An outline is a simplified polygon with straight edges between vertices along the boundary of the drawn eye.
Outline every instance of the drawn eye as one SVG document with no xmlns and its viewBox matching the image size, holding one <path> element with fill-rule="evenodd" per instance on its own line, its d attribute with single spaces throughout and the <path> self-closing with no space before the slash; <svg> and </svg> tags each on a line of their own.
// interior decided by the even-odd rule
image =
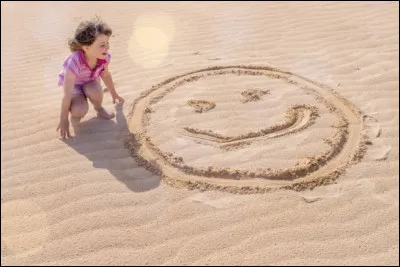
<svg viewBox="0 0 400 267">
<path fill-rule="evenodd" d="M 216 105 L 215 103 L 210 101 L 204 100 L 190 100 L 186 103 L 190 106 L 193 107 L 195 112 L 200 113 L 208 111 L 214 108 Z"/>
<path fill-rule="evenodd" d="M 253 102 L 261 100 L 262 96 L 268 94 L 270 94 L 270 90 L 254 89 L 250 88 L 242 92 L 241 95 L 245 98 L 241 100 L 242 103 Z"/>
</svg>

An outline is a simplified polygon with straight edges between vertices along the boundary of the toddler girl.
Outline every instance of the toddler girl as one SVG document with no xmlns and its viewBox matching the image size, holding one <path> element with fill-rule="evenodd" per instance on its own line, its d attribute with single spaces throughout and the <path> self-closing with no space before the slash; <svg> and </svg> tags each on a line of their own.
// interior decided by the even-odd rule
<svg viewBox="0 0 400 267">
<path fill-rule="evenodd" d="M 112 31 L 106 24 L 98 19 L 94 19 L 80 23 L 75 33 L 74 38 L 69 41 L 69 46 L 72 53 L 67 57 L 63 64 L 63 68 L 59 76 L 59 80 L 58 85 L 64 87 L 64 95 L 62 100 L 60 122 L 56 130 L 60 132 L 62 138 L 70 137 L 68 114 L 71 113 L 71 123 L 78 123 L 87 113 L 89 108 L 87 100 L 88 98 L 97 112 L 98 116 L 104 119 L 111 119 L 115 117 L 115 114 L 104 109 L 102 105 L 103 97 L 103 91 L 101 87 L 99 77 L 103 80 L 110 93 L 114 103 L 118 102 L 123 103 L 124 99 L 118 95 L 115 89 L 111 75 L 108 69 L 111 55 L 108 53 L 109 47 L 109 41 Z"/>
</svg>

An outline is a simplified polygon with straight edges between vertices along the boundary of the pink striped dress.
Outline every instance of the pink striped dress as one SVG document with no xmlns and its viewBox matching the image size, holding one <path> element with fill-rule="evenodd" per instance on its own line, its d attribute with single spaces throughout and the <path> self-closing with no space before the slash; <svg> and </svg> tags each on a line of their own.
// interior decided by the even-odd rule
<svg viewBox="0 0 400 267">
<path fill-rule="evenodd" d="M 62 66 L 63 67 L 61 71 L 58 76 L 58 85 L 61 86 L 64 84 L 64 79 L 66 71 L 69 70 L 76 75 L 76 79 L 73 94 L 82 94 L 85 96 L 83 89 L 83 85 L 87 83 L 95 80 L 99 81 L 99 78 L 101 74 L 108 65 L 110 61 L 111 56 L 108 52 L 105 59 L 98 59 L 96 67 L 92 70 L 89 66 L 84 56 L 83 51 L 75 51 L 68 56 L 64 62 Z"/>
</svg>

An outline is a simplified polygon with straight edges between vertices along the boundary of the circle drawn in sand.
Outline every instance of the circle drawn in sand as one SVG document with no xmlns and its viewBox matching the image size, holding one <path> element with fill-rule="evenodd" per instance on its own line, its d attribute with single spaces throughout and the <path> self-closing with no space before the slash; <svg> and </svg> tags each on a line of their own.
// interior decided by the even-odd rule
<svg viewBox="0 0 400 267">
<path fill-rule="evenodd" d="M 193 107 L 195 112 L 200 113 L 208 111 L 212 109 L 216 106 L 214 102 L 212 102 L 205 100 L 191 100 L 186 103 L 190 106 Z"/>
<path fill-rule="evenodd" d="M 298 191 L 332 183 L 341 175 L 348 166 L 361 160 L 366 150 L 367 136 L 363 132 L 363 125 L 362 112 L 356 107 L 329 87 L 292 73 L 265 66 L 217 66 L 191 72 L 171 78 L 155 86 L 143 93 L 133 104 L 130 116 L 130 127 L 131 135 L 125 141 L 125 145 L 138 162 L 154 172 L 163 176 L 164 180 L 172 186 L 203 190 L 215 189 L 235 193 L 263 193 L 281 189 L 290 189 Z M 264 76 L 281 80 L 296 86 L 309 94 L 314 95 L 318 102 L 324 104 L 329 112 L 335 114 L 340 121 L 331 127 L 337 131 L 334 136 L 323 141 L 330 147 L 325 152 L 307 158 L 292 168 L 281 169 L 259 168 L 255 170 L 210 167 L 200 168 L 187 165 L 182 157 L 178 157 L 163 151 L 153 143 L 147 132 L 147 128 L 152 111 L 150 107 L 181 85 L 217 75 Z M 187 127 L 181 131 L 182 134 L 221 148 L 235 148 L 247 143 L 279 137 L 299 132 L 313 124 L 319 115 L 317 107 L 301 104 L 288 109 L 285 122 L 242 135 L 232 136 L 227 136 L 215 133 L 211 130 L 205 130 Z"/>
<path fill-rule="evenodd" d="M 242 98 L 242 103 L 252 102 L 261 100 L 261 98 L 262 96 L 270 93 L 270 90 L 252 89 L 248 89 L 244 91 L 240 94 L 245 98 L 243 100 Z"/>
</svg>

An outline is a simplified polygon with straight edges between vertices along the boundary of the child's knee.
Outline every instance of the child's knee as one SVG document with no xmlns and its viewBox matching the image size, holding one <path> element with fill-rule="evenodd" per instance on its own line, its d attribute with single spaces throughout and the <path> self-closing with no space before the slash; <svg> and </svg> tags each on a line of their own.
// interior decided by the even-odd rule
<svg viewBox="0 0 400 267">
<path fill-rule="evenodd" d="M 100 83 L 96 81 L 92 81 L 94 82 L 90 82 L 84 85 L 84 91 L 87 96 L 93 99 L 97 99 L 101 97 L 102 97 L 103 93 Z"/>
<path fill-rule="evenodd" d="M 78 118 L 81 118 L 85 116 L 88 112 L 89 107 L 88 106 L 87 102 L 85 103 L 81 103 L 78 105 L 73 105 L 71 108 L 70 113 L 71 111 L 71 116 Z"/>
<path fill-rule="evenodd" d="M 77 118 L 81 118 L 85 116 L 87 114 L 88 110 L 82 109 L 74 109 L 72 110 L 71 111 L 71 116 Z"/>
</svg>

